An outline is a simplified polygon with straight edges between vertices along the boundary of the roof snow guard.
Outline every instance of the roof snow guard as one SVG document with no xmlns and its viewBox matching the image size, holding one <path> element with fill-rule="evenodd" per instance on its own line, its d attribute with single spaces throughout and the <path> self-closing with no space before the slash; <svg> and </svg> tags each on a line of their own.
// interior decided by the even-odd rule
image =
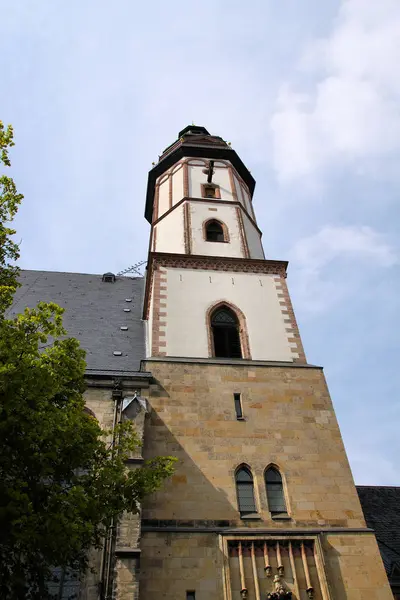
<svg viewBox="0 0 400 600">
<path fill-rule="evenodd" d="M 221 159 L 229 160 L 239 174 L 248 186 L 252 196 L 255 186 L 255 181 L 250 172 L 233 149 L 221 137 L 210 135 L 207 129 L 199 126 L 189 125 L 179 132 L 178 138 L 175 142 L 165 149 L 158 162 L 149 173 L 146 199 L 145 216 L 149 223 L 152 223 L 153 205 L 156 180 L 176 162 L 185 157 L 200 157 L 212 159 Z"/>
</svg>

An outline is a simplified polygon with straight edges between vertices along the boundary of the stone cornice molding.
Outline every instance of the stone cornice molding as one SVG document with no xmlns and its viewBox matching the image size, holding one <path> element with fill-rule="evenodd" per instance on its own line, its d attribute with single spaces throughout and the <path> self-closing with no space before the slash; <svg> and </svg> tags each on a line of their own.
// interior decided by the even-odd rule
<svg viewBox="0 0 400 600">
<path fill-rule="evenodd" d="M 240 208 L 250 221 L 257 231 L 262 238 L 262 232 L 259 228 L 257 224 L 242 203 L 238 201 L 231 201 L 227 200 L 204 198 L 188 197 L 184 197 L 165 212 L 152 223 L 152 228 L 154 227 L 167 216 L 185 202 L 205 203 L 210 204 L 216 204 L 220 206 L 232 206 Z"/>
<path fill-rule="evenodd" d="M 143 319 L 147 320 L 149 307 L 151 296 L 154 271 L 160 267 L 179 268 L 197 269 L 226 272 L 232 272 L 262 274 L 274 275 L 286 278 L 286 274 L 288 261 L 284 261 L 261 259 L 245 259 L 241 258 L 178 254 L 168 253 L 150 252 L 147 267 L 147 276 L 143 312 Z"/>
</svg>

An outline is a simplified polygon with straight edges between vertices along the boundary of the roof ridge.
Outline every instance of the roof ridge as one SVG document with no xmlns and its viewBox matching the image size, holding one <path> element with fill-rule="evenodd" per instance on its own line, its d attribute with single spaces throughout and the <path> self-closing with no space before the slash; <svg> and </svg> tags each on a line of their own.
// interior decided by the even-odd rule
<svg viewBox="0 0 400 600">
<path fill-rule="evenodd" d="M 396 489 L 400 490 L 400 485 L 398 486 L 380 485 L 360 485 L 356 484 L 356 488 L 371 488 L 375 489 L 379 488 L 379 489 L 383 488 L 388 489 Z"/>
<path fill-rule="evenodd" d="M 32 269 L 28 269 L 20 268 L 20 273 L 41 273 L 69 275 L 77 275 L 97 277 L 102 277 L 103 273 L 91 273 L 72 271 L 44 270 Z M 136 279 L 142 279 L 144 278 L 139 276 L 135 277 L 125 275 L 121 276 L 115 275 L 116 278 L 121 279 L 129 279 L 127 280 Z"/>
</svg>

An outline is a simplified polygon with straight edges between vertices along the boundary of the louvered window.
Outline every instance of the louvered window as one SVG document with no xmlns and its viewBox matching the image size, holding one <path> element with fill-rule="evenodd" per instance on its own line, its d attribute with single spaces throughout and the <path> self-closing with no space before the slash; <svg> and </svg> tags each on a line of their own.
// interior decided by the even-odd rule
<svg viewBox="0 0 400 600">
<path fill-rule="evenodd" d="M 268 503 L 269 509 L 272 515 L 283 514 L 287 514 L 286 506 L 285 502 L 281 475 L 277 469 L 273 467 L 269 467 L 265 474 L 265 479 Z"/>
<path fill-rule="evenodd" d="M 216 310 L 212 316 L 211 321 L 211 325 L 214 344 L 214 356 L 224 358 L 242 358 L 241 346 L 240 342 L 239 329 L 237 318 L 233 311 L 227 307 L 223 307 Z"/>
<path fill-rule="evenodd" d="M 254 490 L 253 479 L 250 471 L 245 467 L 241 467 L 236 473 L 236 482 L 237 494 L 239 511 L 242 517 L 243 516 L 256 513 L 256 508 L 254 494 Z"/>
</svg>

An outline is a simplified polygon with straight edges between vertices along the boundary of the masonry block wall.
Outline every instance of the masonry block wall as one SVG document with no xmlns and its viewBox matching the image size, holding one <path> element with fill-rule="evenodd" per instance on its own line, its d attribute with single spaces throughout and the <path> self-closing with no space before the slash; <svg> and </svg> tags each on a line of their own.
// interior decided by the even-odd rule
<svg viewBox="0 0 400 600">
<path fill-rule="evenodd" d="M 140 514 L 123 514 L 117 525 L 115 543 L 113 547 L 112 566 L 111 576 L 112 580 L 113 598 L 117 600 L 130 600 L 139 598 L 138 570 L 139 566 L 139 553 L 133 553 L 139 547 L 141 523 Z M 95 416 L 103 429 L 111 431 L 113 426 L 115 403 L 113 396 L 113 381 L 105 382 L 100 382 L 93 379 L 88 379 L 89 386 L 85 393 L 85 403 Z M 91 567 L 94 571 L 89 571 L 82 583 L 79 600 L 98 600 L 101 581 L 101 574 L 102 554 L 101 550 L 93 550 L 91 557 Z M 143 439 L 145 415 L 143 410 L 138 412 L 134 420 L 137 434 L 140 440 Z M 137 451 L 131 458 L 133 459 L 131 468 L 140 468 L 141 464 L 142 451 L 139 447 Z M 133 396 L 136 385 L 124 388 L 123 396 Z"/>
<path fill-rule="evenodd" d="M 178 457 L 176 472 L 162 490 L 147 500 L 142 513 L 142 555 L 141 592 L 143 598 L 185 598 L 186 590 L 196 590 L 196 599 L 234 597 L 231 586 L 227 592 L 222 566 L 226 558 L 220 541 L 229 533 L 243 536 L 246 531 L 253 536 L 289 535 L 318 533 L 323 541 L 320 559 L 324 561 L 330 596 L 316 593 L 314 597 L 359 600 L 364 597 L 390 600 L 390 591 L 373 534 L 367 531 L 322 369 L 312 366 L 239 364 L 186 363 L 160 359 L 147 361 L 144 368 L 152 372 L 154 379 L 149 391 L 151 414 L 146 426 L 144 452 L 145 457 L 168 454 Z M 264 470 L 270 464 L 277 465 L 282 472 L 289 519 L 274 519 L 269 511 L 264 481 Z M 236 468 L 243 463 L 250 467 L 254 478 L 257 516 L 249 520 L 242 519 L 238 510 L 234 476 Z M 233 396 L 236 391 L 242 394 L 244 421 L 236 419 Z"/>
<path fill-rule="evenodd" d="M 277 464 L 284 478 L 291 526 L 325 525 L 362 528 L 365 524 L 322 369 L 311 367 L 199 364 L 150 361 L 145 364 L 159 383 L 150 387 L 150 401 L 152 408 L 146 432 L 144 450 L 146 457 L 164 453 L 177 456 L 179 461 L 175 474 L 159 493 L 151 495 L 143 510 L 143 519 L 228 519 L 233 524 L 242 525 L 238 511 L 234 475 L 236 468 L 244 462 L 252 469 L 260 519 L 269 526 L 288 528 L 288 523 L 274 523 L 268 510 L 263 473 L 269 464 Z M 240 421 L 236 418 L 233 395 L 241 392 L 244 420 Z"/>
</svg>

